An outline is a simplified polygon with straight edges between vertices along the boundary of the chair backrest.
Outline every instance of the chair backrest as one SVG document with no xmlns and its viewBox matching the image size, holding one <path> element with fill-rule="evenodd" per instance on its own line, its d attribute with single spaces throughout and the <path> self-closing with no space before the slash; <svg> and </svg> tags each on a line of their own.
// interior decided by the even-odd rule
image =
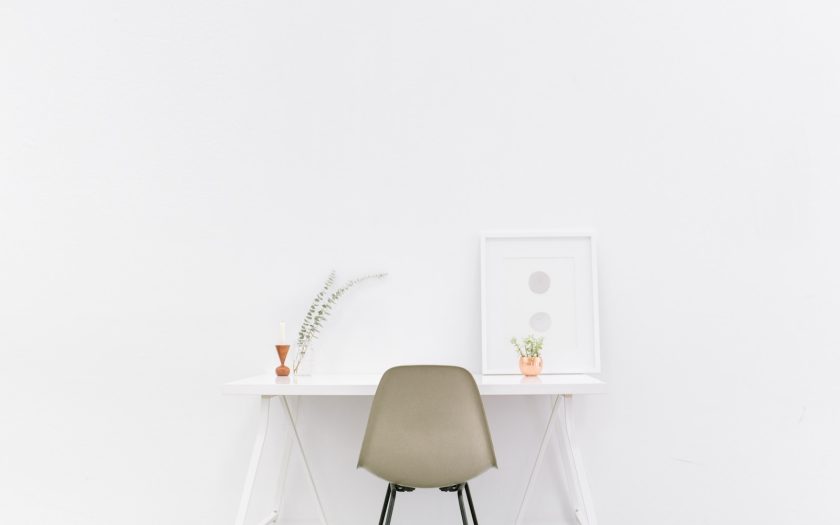
<svg viewBox="0 0 840 525">
<path fill-rule="evenodd" d="M 463 368 L 450 366 L 420 365 L 394 367 L 385 372 L 379 384 L 373 401 L 358 464 L 385 480 L 402 486 L 424 488 L 450 486 L 468 481 L 488 469 L 497 466 L 493 445 L 480 396 L 474 378 Z"/>
</svg>

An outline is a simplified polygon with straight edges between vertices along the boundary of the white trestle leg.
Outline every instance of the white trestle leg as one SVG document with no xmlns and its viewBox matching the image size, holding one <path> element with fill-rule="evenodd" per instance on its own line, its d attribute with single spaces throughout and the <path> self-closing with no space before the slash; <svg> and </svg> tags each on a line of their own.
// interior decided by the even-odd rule
<svg viewBox="0 0 840 525">
<path fill-rule="evenodd" d="M 524 512 L 540 466 L 543 460 L 544 455 L 551 438 L 555 423 L 554 423 L 559 403 L 560 396 L 554 396 L 550 415 L 548 421 L 531 473 L 516 516 L 515 525 L 521 525 L 524 518 Z"/>
<path fill-rule="evenodd" d="M 236 518 L 235 525 L 244 525 L 246 518 L 256 476 L 265 442 L 266 436 L 268 431 L 269 421 L 270 396 L 261 396 L 258 427 L 256 437 L 242 494 Z"/>
<path fill-rule="evenodd" d="M 278 477 L 274 509 L 272 515 L 266 521 L 264 525 L 277 522 L 283 512 L 286 501 L 286 487 L 291 456 L 293 439 L 291 426 L 286 424 L 283 434 L 282 446 L 280 459 L 281 463 Z M 297 423 L 299 414 L 300 399 L 299 395 L 291 398 L 290 406 L 293 418 Z"/>
<path fill-rule="evenodd" d="M 570 465 L 569 479 L 573 488 L 573 497 L 576 507 L 575 511 L 578 522 L 582 525 L 597 525 L 594 508 L 587 477 L 582 460 L 582 456 L 577 446 L 574 416 L 574 404 L 573 395 L 563 395 L 562 428 L 563 426 L 562 440 Z"/>
<path fill-rule="evenodd" d="M 568 462 L 568 467 L 564 469 L 565 475 L 573 504 L 575 508 L 575 517 L 580 525 L 597 525 L 596 519 L 588 482 L 582 461 L 582 456 L 577 446 L 574 419 L 574 407 L 572 395 L 554 396 L 550 416 L 524 493 L 516 516 L 515 525 L 521 525 L 524 518 L 524 512 L 541 465 L 548 445 L 552 438 L 555 425 L 561 425 L 560 441 Z M 562 412 L 557 411 L 562 404 Z"/>
<path fill-rule="evenodd" d="M 322 525 L 327 525 L 327 522 L 322 502 L 307 458 L 300 437 L 295 421 L 292 415 L 290 407 L 287 398 L 283 396 L 283 405 L 292 433 L 301 455 L 306 472 L 315 496 L 319 511 L 319 515 Z"/>
</svg>

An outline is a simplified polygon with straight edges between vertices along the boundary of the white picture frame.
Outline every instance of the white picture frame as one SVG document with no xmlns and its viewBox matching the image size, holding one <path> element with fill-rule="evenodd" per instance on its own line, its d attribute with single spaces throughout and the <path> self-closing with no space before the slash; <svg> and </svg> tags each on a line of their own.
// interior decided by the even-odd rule
<svg viewBox="0 0 840 525">
<path fill-rule="evenodd" d="M 598 306 L 597 251 L 595 232 L 587 230 L 530 230 L 526 231 L 490 231 L 481 233 L 481 277 L 482 373 L 486 375 L 520 374 L 517 355 L 509 340 L 513 337 L 521 338 L 531 334 L 546 338 L 543 352 L 544 374 L 600 373 L 599 313 Z"/>
</svg>

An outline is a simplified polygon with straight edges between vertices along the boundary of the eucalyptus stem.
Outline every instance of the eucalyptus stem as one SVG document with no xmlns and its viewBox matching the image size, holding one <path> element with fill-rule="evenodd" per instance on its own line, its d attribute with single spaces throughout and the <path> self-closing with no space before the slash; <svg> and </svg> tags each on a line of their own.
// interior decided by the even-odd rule
<svg viewBox="0 0 840 525">
<path fill-rule="evenodd" d="M 298 349 L 293 368 L 294 373 L 297 373 L 303 359 L 312 341 L 318 337 L 326 320 L 339 300 L 354 286 L 369 279 L 380 279 L 385 277 L 388 273 L 379 273 L 362 276 L 348 281 L 340 287 L 330 292 L 335 283 L 336 273 L 333 269 L 319 292 L 315 297 L 307 312 L 299 330 L 297 343 Z"/>
</svg>

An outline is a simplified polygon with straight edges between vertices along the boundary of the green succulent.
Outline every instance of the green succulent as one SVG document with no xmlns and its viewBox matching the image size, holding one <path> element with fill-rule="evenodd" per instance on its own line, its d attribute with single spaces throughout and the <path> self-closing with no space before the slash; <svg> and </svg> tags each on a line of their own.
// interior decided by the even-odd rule
<svg viewBox="0 0 840 525">
<path fill-rule="evenodd" d="M 537 338 L 532 335 L 529 335 L 520 341 L 515 337 L 511 338 L 510 342 L 514 346 L 514 350 L 522 357 L 540 357 L 543 346 L 544 337 Z"/>
</svg>

